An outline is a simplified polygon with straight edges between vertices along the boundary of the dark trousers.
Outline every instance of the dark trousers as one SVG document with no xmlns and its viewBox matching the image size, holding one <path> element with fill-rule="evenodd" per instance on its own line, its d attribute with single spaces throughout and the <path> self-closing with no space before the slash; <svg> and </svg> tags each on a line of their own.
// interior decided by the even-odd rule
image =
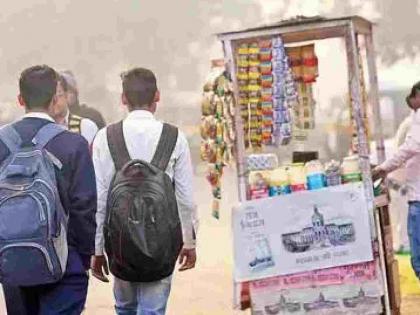
<svg viewBox="0 0 420 315">
<path fill-rule="evenodd" d="M 66 272 L 63 278 L 58 282 L 53 284 L 30 287 L 13 287 L 5 286 L 4 289 L 8 315 L 80 315 L 84 308 L 86 300 L 88 288 L 88 273 L 83 265 L 80 255 L 74 250 L 70 249 L 68 259 Z"/>
<path fill-rule="evenodd" d="M 25 315 L 27 314 L 23 304 L 23 298 L 22 293 L 19 287 L 13 287 L 5 285 L 3 285 L 3 290 L 6 304 L 7 312 L 8 315 Z"/>
<path fill-rule="evenodd" d="M 409 203 L 409 208 L 407 228 L 410 244 L 411 257 L 411 261 L 412 267 L 418 279 L 420 279 L 420 201 L 413 201 Z"/>
</svg>

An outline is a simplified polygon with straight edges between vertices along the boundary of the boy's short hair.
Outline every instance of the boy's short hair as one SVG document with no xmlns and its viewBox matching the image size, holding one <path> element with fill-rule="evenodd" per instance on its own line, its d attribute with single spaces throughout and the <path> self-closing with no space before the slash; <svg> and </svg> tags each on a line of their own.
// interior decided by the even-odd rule
<svg viewBox="0 0 420 315">
<path fill-rule="evenodd" d="M 128 102 L 130 107 L 135 108 L 142 108 L 148 106 L 152 104 L 157 90 L 157 81 L 155 76 L 153 72 L 147 69 L 143 68 L 135 68 L 126 72 L 121 75 L 123 92 Z"/>
<path fill-rule="evenodd" d="M 67 92 L 69 88 L 69 85 L 65 77 L 66 76 L 64 76 L 60 73 L 58 73 L 57 76 L 58 83 L 59 81 L 64 92 Z"/>
<path fill-rule="evenodd" d="M 54 69 L 46 65 L 37 65 L 24 70 L 21 74 L 19 81 L 20 94 L 24 101 L 27 109 L 47 109 L 50 105 L 53 98 L 56 93 L 57 83 L 57 74 Z"/>
<path fill-rule="evenodd" d="M 78 87 L 77 82 L 75 76 L 72 71 L 68 70 L 65 70 L 60 72 L 60 76 L 61 76 L 65 79 L 67 86 L 67 90 L 65 91 L 72 91 L 78 93 Z"/>
<path fill-rule="evenodd" d="M 413 86 L 409 95 L 408 94 L 408 98 L 412 98 L 416 96 L 417 92 L 420 92 L 420 81 L 413 85 Z"/>
</svg>

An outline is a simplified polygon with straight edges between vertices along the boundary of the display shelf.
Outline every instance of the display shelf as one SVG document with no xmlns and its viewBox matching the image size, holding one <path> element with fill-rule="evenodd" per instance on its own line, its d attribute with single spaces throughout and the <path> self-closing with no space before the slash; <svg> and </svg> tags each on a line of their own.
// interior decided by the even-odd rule
<svg viewBox="0 0 420 315">
<path fill-rule="evenodd" d="M 225 63 L 232 79 L 234 96 L 237 101 L 240 97 L 239 84 L 237 76 L 238 68 L 235 54 L 240 44 L 249 43 L 257 39 L 266 40 L 280 35 L 285 44 L 321 40 L 333 38 L 342 38 L 345 42 L 348 71 L 349 91 L 351 102 L 352 116 L 354 120 L 357 142 L 357 151 L 359 155 L 359 163 L 362 175 L 366 204 L 371 219 L 371 233 L 374 240 L 378 245 L 379 255 L 378 259 L 384 293 L 383 306 L 384 314 L 398 315 L 400 306 L 398 277 L 396 275 L 397 266 L 390 245 L 392 241 L 388 208 L 389 200 L 386 194 L 375 197 L 374 195 L 371 171 L 368 133 L 363 105 L 364 88 L 360 59 L 364 56 L 360 51 L 359 39 L 363 39 L 365 44 L 367 64 L 367 71 L 369 79 L 369 104 L 372 109 L 374 126 L 371 140 L 375 141 L 377 145 L 376 149 L 379 163 L 383 162 L 385 157 L 378 92 L 378 83 L 373 40 L 373 24 L 366 19 L 356 16 L 329 19 L 317 16 L 313 18 L 300 17 L 265 26 L 230 32 L 225 32 L 217 35 L 223 46 L 225 57 Z M 239 198 L 242 203 L 250 198 L 246 164 L 247 153 L 244 142 L 244 131 L 240 108 L 236 105 L 234 119 L 236 135 L 235 146 Z M 235 305 L 243 309 L 252 306 L 248 283 L 235 283 Z"/>
</svg>

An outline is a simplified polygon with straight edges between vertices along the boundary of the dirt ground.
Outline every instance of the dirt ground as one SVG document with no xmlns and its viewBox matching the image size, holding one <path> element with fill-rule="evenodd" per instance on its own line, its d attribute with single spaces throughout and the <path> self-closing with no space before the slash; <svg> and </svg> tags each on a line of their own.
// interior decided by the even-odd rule
<svg viewBox="0 0 420 315">
<path fill-rule="evenodd" d="M 409 256 L 398 256 L 400 276 L 400 285 L 402 297 L 402 305 L 401 314 L 406 315 L 415 315 L 420 314 L 419 308 L 420 304 L 420 284 L 415 275 L 411 267 L 410 258 Z"/>
<path fill-rule="evenodd" d="M 197 177 L 195 182 L 196 200 L 199 206 L 199 214 L 200 220 L 198 250 L 198 263 L 195 270 L 184 273 L 175 273 L 167 314 L 173 315 L 221 315 L 244 314 L 232 310 L 232 296 L 233 292 L 232 277 L 232 249 L 230 226 L 230 209 L 236 199 L 236 189 L 233 177 L 227 174 L 224 189 L 224 198 L 220 221 L 211 217 L 211 199 L 209 187 L 202 176 Z M 88 300 L 86 315 L 103 315 L 114 314 L 112 306 L 113 302 L 111 286 L 102 284 L 92 279 Z"/>
<path fill-rule="evenodd" d="M 228 315 L 251 314 L 247 312 L 234 311 L 232 307 L 233 291 L 232 280 L 232 269 L 233 265 L 230 220 L 230 210 L 236 201 L 236 188 L 234 178 L 228 171 L 225 177 L 221 215 L 221 219 L 217 221 L 211 217 L 211 200 L 208 186 L 202 176 L 196 178 L 196 199 L 199 205 L 199 212 L 200 222 L 198 252 L 199 261 L 196 270 L 184 274 L 176 273 L 167 313 L 171 315 Z M 420 285 L 414 280 L 414 275 L 410 274 L 411 270 L 408 257 L 402 259 L 400 269 L 404 274 L 402 279 L 403 289 L 408 292 L 404 293 L 401 315 L 420 315 Z M 86 315 L 103 315 L 114 314 L 112 307 L 112 297 L 111 286 L 103 285 L 92 279 Z"/>
<path fill-rule="evenodd" d="M 234 311 L 232 307 L 232 297 L 233 293 L 232 282 L 232 251 L 230 223 L 230 210 L 236 199 L 236 188 L 234 178 L 227 173 L 224 185 L 224 201 L 222 205 L 221 218 L 219 222 L 211 217 L 211 201 L 210 194 L 207 184 L 203 178 L 204 176 L 196 177 L 196 199 L 199 205 L 200 228 L 199 233 L 198 255 L 199 259 L 196 270 L 185 273 L 175 273 L 173 287 L 168 307 L 167 315 L 230 315 L 249 314 L 249 312 L 242 312 Z M 112 288 L 110 284 L 103 284 L 92 278 L 85 315 L 109 315 L 114 314 L 113 305 Z M 420 287 L 413 277 L 407 275 L 410 271 L 408 258 L 403 259 L 400 270 L 405 273 L 402 277 L 403 287 L 407 294 L 403 299 L 402 315 L 420 315 Z M 4 303 L 0 297 L 0 315 L 5 314 L 2 307 Z"/>
<path fill-rule="evenodd" d="M 403 302 L 401 314 L 404 315 L 417 315 L 420 313 L 419 309 L 420 303 L 420 297 L 419 295 L 416 295 L 412 296 L 406 296 L 403 298 Z"/>
</svg>

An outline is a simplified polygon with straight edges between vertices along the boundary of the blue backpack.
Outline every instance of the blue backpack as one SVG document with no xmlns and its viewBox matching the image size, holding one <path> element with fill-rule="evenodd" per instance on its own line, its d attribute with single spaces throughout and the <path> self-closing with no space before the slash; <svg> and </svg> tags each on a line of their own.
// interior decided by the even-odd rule
<svg viewBox="0 0 420 315">
<path fill-rule="evenodd" d="M 61 279 L 65 271 L 68 253 L 67 238 L 67 217 L 60 200 L 56 182 L 55 167 L 61 168 L 61 162 L 45 149 L 45 144 L 65 130 L 60 125 L 49 123 L 40 129 L 29 146 L 21 146 L 22 139 L 11 124 L 0 129 L 0 140 L 6 145 L 10 152 L 9 156 L 0 165 L 0 283 L 16 286 L 31 286 L 57 282 Z"/>
</svg>

